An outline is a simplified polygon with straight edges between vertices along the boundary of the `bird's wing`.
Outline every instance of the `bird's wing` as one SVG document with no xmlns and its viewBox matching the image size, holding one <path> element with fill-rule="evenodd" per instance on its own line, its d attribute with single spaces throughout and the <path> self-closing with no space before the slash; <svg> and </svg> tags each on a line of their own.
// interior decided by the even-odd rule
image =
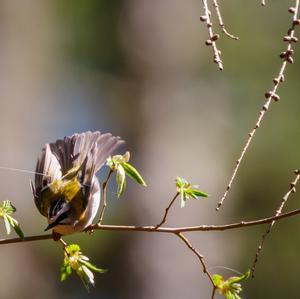
<svg viewBox="0 0 300 299">
<path fill-rule="evenodd" d="M 53 143 L 49 144 L 51 151 L 56 158 L 61 167 L 62 175 L 64 175 L 69 172 L 68 171 L 74 167 L 76 162 L 78 159 L 78 153 L 74 155 L 74 148 L 76 140 L 76 137 L 77 136 L 74 135 L 70 136 L 64 137 L 64 139 L 60 139 Z"/>
<path fill-rule="evenodd" d="M 106 160 L 124 141 L 119 137 L 112 136 L 110 133 L 102 134 L 98 131 L 94 132 L 88 132 L 77 134 L 60 139 L 53 143 L 48 144 L 43 148 L 41 156 L 38 160 L 36 168 L 35 183 L 34 187 L 32 183 L 32 189 L 35 199 L 36 204 L 42 214 L 46 212 L 40 207 L 43 206 L 41 193 L 42 189 L 57 179 L 70 179 L 78 175 L 78 178 L 84 189 L 84 199 L 83 206 L 87 206 L 91 190 L 92 181 L 95 174 L 102 166 Z"/>
<path fill-rule="evenodd" d="M 42 214 L 41 208 L 41 204 L 40 202 L 42 199 L 40 195 L 43 188 L 47 186 L 56 179 L 60 179 L 62 176 L 61 166 L 55 155 L 52 152 L 49 144 L 46 144 L 42 151 L 41 155 L 37 162 L 36 167 L 35 182 L 34 187 L 31 181 L 31 186 L 35 201 L 36 205 Z"/>
<path fill-rule="evenodd" d="M 120 145 L 125 142 L 118 137 L 112 136 L 110 133 L 102 134 L 99 132 L 90 133 L 92 132 L 87 132 L 76 136 L 76 140 L 74 150 L 75 155 L 79 155 L 78 156 L 79 163 L 82 163 L 86 160 L 85 170 L 87 174 L 91 172 L 91 178 L 85 178 L 85 181 L 92 180 L 92 175 L 98 171 L 102 167 L 106 160 Z"/>
<path fill-rule="evenodd" d="M 80 134 L 75 134 L 58 140 L 54 143 L 50 143 L 50 149 L 57 159 L 61 167 L 62 175 L 67 174 L 69 170 L 75 167 L 79 167 L 86 162 L 85 168 L 87 172 L 93 168 L 96 173 L 102 166 L 108 157 L 118 147 L 125 142 L 118 137 L 112 136 L 110 133 L 102 134 L 99 131 L 93 132 L 88 131 Z"/>
<path fill-rule="evenodd" d="M 119 137 L 112 136 L 110 133 L 102 134 L 98 131 L 96 132 L 89 132 L 78 134 L 71 136 L 76 139 L 75 142 L 73 154 L 77 157 L 77 163 L 82 166 L 82 175 L 80 179 L 83 186 L 85 190 L 85 200 L 86 206 L 90 195 L 93 177 L 98 170 L 102 167 L 106 160 L 124 141 Z"/>
</svg>

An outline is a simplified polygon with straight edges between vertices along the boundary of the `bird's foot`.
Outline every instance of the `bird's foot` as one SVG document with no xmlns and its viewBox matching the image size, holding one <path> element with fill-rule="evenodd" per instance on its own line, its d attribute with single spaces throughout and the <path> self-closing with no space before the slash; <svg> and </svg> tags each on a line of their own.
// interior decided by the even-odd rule
<svg viewBox="0 0 300 299">
<path fill-rule="evenodd" d="M 61 235 L 59 233 L 52 231 L 52 236 L 54 241 L 59 241 L 61 237 Z"/>
<path fill-rule="evenodd" d="M 94 231 L 94 226 L 92 225 L 90 225 L 84 229 L 84 231 L 91 235 Z"/>
</svg>

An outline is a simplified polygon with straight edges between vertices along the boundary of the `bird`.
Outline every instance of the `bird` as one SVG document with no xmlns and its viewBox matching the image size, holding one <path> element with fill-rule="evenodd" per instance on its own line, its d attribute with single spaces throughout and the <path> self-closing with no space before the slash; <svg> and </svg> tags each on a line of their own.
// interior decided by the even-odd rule
<svg viewBox="0 0 300 299">
<path fill-rule="evenodd" d="M 124 142 L 120 137 L 116 137 L 109 133 L 102 134 L 100 131 L 79 133 L 59 139 L 52 143 L 47 143 L 43 148 L 40 156 L 37 161 L 34 182 L 30 181 L 35 204 L 40 214 L 47 218 L 48 225 L 44 231 L 52 229 L 53 234 L 57 240 L 62 236 L 86 230 L 90 227 L 98 211 L 101 199 L 101 195 L 100 184 L 96 174 L 104 164 L 109 156 Z"/>
</svg>

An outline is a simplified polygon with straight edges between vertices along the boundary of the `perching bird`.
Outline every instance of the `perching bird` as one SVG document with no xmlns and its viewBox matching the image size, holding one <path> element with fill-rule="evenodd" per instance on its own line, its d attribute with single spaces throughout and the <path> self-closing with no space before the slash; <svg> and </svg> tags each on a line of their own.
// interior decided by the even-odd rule
<svg viewBox="0 0 300 299">
<path fill-rule="evenodd" d="M 35 203 L 40 213 L 47 218 L 48 222 L 47 230 L 53 228 L 53 233 L 57 235 L 65 235 L 84 230 L 90 226 L 97 213 L 100 202 L 100 185 L 96 175 L 97 171 L 102 167 L 106 160 L 112 153 L 116 149 L 124 142 L 118 137 L 114 137 L 110 133 L 102 134 L 99 131 L 95 132 L 87 132 L 66 137 L 62 140 L 58 140 L 54 143 L 46 144 L 42 151 L 41 157 L 37 160 L 35 179 L 35 184 L 31 183 Z"/>
</svg>

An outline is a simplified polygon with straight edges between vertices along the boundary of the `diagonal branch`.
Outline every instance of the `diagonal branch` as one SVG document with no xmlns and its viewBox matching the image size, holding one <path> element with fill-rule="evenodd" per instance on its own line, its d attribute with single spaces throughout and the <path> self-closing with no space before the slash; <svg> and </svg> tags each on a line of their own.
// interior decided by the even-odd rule
<svg viewBox="0 0 300 299">
<path fill-rule="evenodd" d="M 282 211 L 289 198 L 290 194 L 296 192 L 296 185 L 298 182 L 300 178 L 300 172 L 299 170 L 295 170 L 295 174 L 296 176 L 293 182 L 290 183 L 290 187 L 288 191 L 283 197 L 281 201 L 280 205 L 276 211 L 275 216 L 282 214 Z M 254 260 L 252 265 L 251 270 L 252 277 L 254 277 L 254 274 L 257 262 L 265 241 L 272 228 L 276 221 L 277 220 L 272 220 L 274 221 L 270 222 L 265 232 L 262 237 L 261 241 L 257 249 Z"/>
<path fill-rule="evenodd" d="M 98 223 L 98 225 L 102 225 L 101 224 L 103 220 L 103 219 L 107 204 L 107 186 L 110 178 L 113 172 L 113 171 L 111 168 L 106 179 L 101 185 L 101 196 L 102 200 L 100 216 Z"/>
<path fill-rule="evenodd" d="M 218 211 L 226 198 L 229 191 L 236 176 L 238 170 L 246 152 L 253 139 L 257 130 L 260 126 L 263 119 L 271 104 L 272 100 L 276 102 L 279 101 L 280 97 L 276 92 L 280 83 L 284 82 L 284 73 L 288 63 L 293 63 L 293 57 L 294 51 L 292 48 L 292 44 L 297 42 L 298 40 L 295 36 L 295 27 L 300 24 L 300 20 L 297 18 L 299 7 L 299 0 L 295 0 L 295 6 L 288 9 L 289 12 L 293 14 L 292 20 L 292 24 L 286 36 L 282 40 L 288 43 L 286 51 L 282 52 L 279 57 L 283 60 L 278 76 L 272 80 L 274 84 L 273 89 L 265 93 L 266 101 L 259 113 L 258 118 L 253 129 L 249 132 L 248 137 L 239 157 L 236 162 L 236 165 L 234 169 L 228 184 L 224 193 L 221 199 L 218 203 L 216 210 Z"/>
<path fill-rule="evenodd" d="M 156 225 L 156 228 L 158 228 L 164 224 L 165 222 L 166 224 L 167 217 L 170 209 L 173 204 L 179 195 L 181 193 L 177 192 L 171 201 L 168 206 L 165 210 L 164 216 L 163 217 L 160 223 Z"/>
<path fill-rule="evenodd" d="M 224 34 L 230 38 L 236 40 L 240 39 L 239 38 L 233 35 L 226 30 L 225 25 L 223 21 L 222 16 L 220 12 L 219 5 L 217 0 L 213 0 L 213 5 L 215 9 L 219 22 L 219 24 Z"/>
<path fill-rule="evenodd" d="M 221 58 L 221 53 L 218 49 L 216 45 L 216 41 L 218 40 L 219 36 L 218 34 L 214 34 L 212 27 L 212 23 L 210 19 L 211 12 L 209 11 L 207 0 L 202 0 L 204 9 L 204 15 L 200 17 L 200 19 L 201 21 L 206 23 L 208 30 L 209 39 L 207 40 L 206 40 L 205 44 L 212 47 L 214 56 L 214 61 L 218 66 L 220 70 L 223 70 L 223 64 Z"/>
<path fill-rule="evenodd" d="M 186 245 L 197 257 L 199 260 L 202 266 L 204 274 L 206 274 L 208 277 L 211 283 L 212 283 L 213 289 L 215 289 L 215 286 L 211 275 L 207 268 L 206 264 L 205 264 L 203 255 L 194 247 L 188 239 L 188 238 L 183 235 L 183 234 L 179 232 L 180 233 L 176 233 L 176 234 Z M 214 296 L 214 291 L 213 294 Z"/>
<path fill-rule="evenodd" d="M 214 299 L 216 290 L 217 289 L 214 285 L 212 292 L 211 299 Z"/>
</svg>

